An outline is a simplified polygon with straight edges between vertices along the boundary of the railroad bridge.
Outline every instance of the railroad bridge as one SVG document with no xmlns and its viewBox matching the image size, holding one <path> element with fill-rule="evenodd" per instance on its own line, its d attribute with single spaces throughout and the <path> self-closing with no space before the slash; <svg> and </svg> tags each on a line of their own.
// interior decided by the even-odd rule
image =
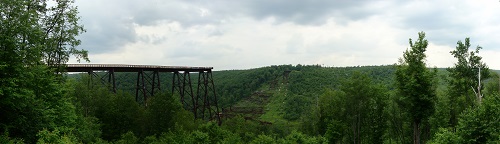
<svg viewBox="0 0 500 144">
<path fill-rule="evenodd" d="M 220 123 L 220 116 L 214 84 L 212 76 L 212 71 L 213 67 L 198 67 L 176 66 L 139 65 L 109 64 L 67 64 L 66 67 L 67 72 L 85 72 L 89 74 L 91 80 L 99 80 L 104 83 L 108 83 L 112 91 L 116 93 L 116 89 L 115 73 L 120 72 L 137 72 L 136 89 L 136 101 L 141 102 L 147 105 L 148 98 L 161 91 L 160 87 L 162 82 L 160 80 L 160 73 L 173 73 L 171 93 L 177 93 L 180 95 L 180 99 L 184 107 L 192 112 L 193 112 L 195 118 L 199 118 L 207 120 L 216 120 Z M 196 73 L 198 74 L 196 93 L 194 93 L 190 75 Z M 98 73 L 106 73 L 100 76 Z"/>
</svg>

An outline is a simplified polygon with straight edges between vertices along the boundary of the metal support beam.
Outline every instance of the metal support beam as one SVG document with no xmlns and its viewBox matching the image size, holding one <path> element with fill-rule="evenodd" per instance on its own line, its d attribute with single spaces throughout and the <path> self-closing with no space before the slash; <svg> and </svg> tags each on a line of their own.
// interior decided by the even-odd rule
<svg viewBox="0 0 500 144">
<path fill-rule="evenodd" d="M 142 69 L 138 71 L 136 89 L 136 101 L 147 105 L 148 98 L 153 96 L 157 93 L 160 92 L 161 88 L 160 78 L 159 71 L 157 70 L 151 71 L 147 71 L 143 69 Z"/>
<path fill-rule="evenodd" d="M 184 72 L 183 75 L 183 91 L 184 96 L 188 95 L 190 97 L 189 101 L 185 101 L 187 100 L 185 99 L 184 98 L 186 105 L 190 105 L 191 104 L 186 104 L 190 102 L 192 105 L 188 108 L 193 112 L 195 119 L 197 116 L 197 110 L 198 104 L 196 103 L 195 96 L 193 93 L 192 85 L 191 80 L 190 73 L 188 72 Z"/>
<path fill-rule="evenodd" d="M 217 98 L 211 70 L 208 71 L 204 72 L 199 72 L 198 82 L 197 95 L 197 102 L 199 101 L 203 102 L 201 109 L 201 116 L 200 118 L 208 120 L 217 120 L 220 125 L 220 113 L 217 102 Z"/>
<path fill-rule="evenodd" d="M 201 109 L 201 117 L 204 118 L 205 116 L 206 111 L 205 111 L 208 106 L 209 108 L 209 104 L 211 104 L 207 101 L 208 91 L 208 86 L 207 73 L 205 72 L 199 72 L 198 84 L 197 93 L 197 97 L 196 101 L 200 101 L 203 102 Z"/>
<path fill-rule="evenodd" d="M 183 86 L 184 86 L 181 82 L 180 74 L 179 71 L 175 71 L 177 72 L 173 72 L 172 85 L 172 94 L 177 93 L 179 94 L 181 102 L 182 103 L 184 108 L 186 108 L 186 104 L 184 94 Z"/>
<path fill-rule="evenodd" d="M 198 105 L 193 92 L 191 79 L 190 72 L 186 72 L 181 73 L 179 72 L 175 72 L 173 73 L 172 86 L 172 94 L 177 93 L 180 95 L 181 99 L 181 103 L 182 103 L 184 108 L 193 112 L 193 113 L 196 119 L 197 115 L 197 109 Z"/>
<path fill-rule="evenodd" d="M 141 101 L 142 100 L 143 103 L 144 101 L 145 103 L 146 97 L 146 89 L 144 79 L 144 72 L 143 70 L 139 70 L 137 74 L 136 89 L 136 100 L 137 102 L 141 102 Z M 138 99 L 141 97 L 140 96 L 142 96 L 142 98 L 143 99 Z"/>
<path fill-rule="evenodd" d="M 221 114 L 219 110 L 217 97 L 216 93 L 215 86 L 213 79 L 212 72 L 211 70 L 208 70 L 209 75 L 208 79 L 210 83 L 209 85 L 208 83 L 208 88 L 211 89 L 213 96 L 213 107 L 211 107 L 212 109 L 215 108 L 215 117 L 218 123 L 218 125 L 221 125 L 221 121 L 222 122 L 220 118 L 221 116 Z"/>
<path fill-rule="evenodd" d="M 97 72 L 91 69 L 87 72 L 89 76 L 89 80 L 88 85 L 92 88 L 97 84 L 93 81 L 95 80 L 99 80 L 101 84 L 106 86 L 114 93 L 116 93 L 116 85 L 115 80 L 114 69 L 105 70 L 97 71 Z"/>
<path fill-rule="evenodd" d="M 162 72 L 173 72 L 172 83 L 172 94 L 179 93 L 184 108 L 193 112 L 195 118 L 200 118 L 206 120 L 217 120 L 220 126 L 220 112 L 218 107 L 216 93 L 214 83 L 212 76 L 212 67 L 196 67 L 174 66 L 133 65 L 101 64 L 72 64 L 67 66 L 66 69 L 69 72 L 87 72 L 89 75 L 89 86 L 93 86 L 96 82 L 92 82 L 95 80 L 100 80 L 102 84 L 109 86 L 111 91 L 116 92 L 115 72 L 137 72 L 136 91 L 136 101 L 143 103 L 147 106 L 148 99 L 161 91 L 160 74 Z M 199 74 L 196 92 L 195 94 L 193 90 L 191 78 L 191 74 L 198 72 Z"/>
<path fill-rule="evenodd" d="M 116 87 L 115 78 L 114 69 L 112 69 L 108 71 L 108 83 L 110 83 L 112 87 L 111 88 L 113 93 L 116 93 Z"/>
<path fill-rule="evenodd" d="M 161 87 L 160 78 L 159 72 L 160 71 L 157 70 L 153 71 L 153 75 L 152 82 L 151 92 L 150 95 L 152 96 L 161 91 Z"/>
</svg>

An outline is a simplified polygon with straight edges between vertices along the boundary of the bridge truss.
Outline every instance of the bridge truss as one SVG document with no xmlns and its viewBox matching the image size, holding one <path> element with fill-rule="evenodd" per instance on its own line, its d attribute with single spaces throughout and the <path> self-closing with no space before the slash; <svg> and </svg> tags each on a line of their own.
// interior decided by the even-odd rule
<svg viewBox="0 0 500 144">
<path fill-rule="evenodd" d="M 116 93 L 117 89 L 116 87 L 115 72 L 137 72 L 137 75 L 135 91 L 136 101 L 142 103 L 147 106 L 148 99 L 161 91 L 160 73 L 173 73 L 171 92 L 179 94 L 182 103 L 185 109 L 193 112 L 195 118 L 198 118 L 208 120 L 217 120 L 220 125 L 220 114 L 217 102 L 217 98 L 212 75 L 212 67 L 195 67 L 173 66 L 140 65 L 105 64 L 67 64 L 66 68 L 67 72 L 84 72 L 88 73 L 90 77 L 90 81 L 97 80 L 101 81 L 103 84 L 108 85 L 111 91 Z M 197 85 L 194 91 L 191 78 L 191 74 L 196 74 L 197 72 L 198 76 Z M 100 76 L 98 73 L 106 73 Z"/>
</svg>

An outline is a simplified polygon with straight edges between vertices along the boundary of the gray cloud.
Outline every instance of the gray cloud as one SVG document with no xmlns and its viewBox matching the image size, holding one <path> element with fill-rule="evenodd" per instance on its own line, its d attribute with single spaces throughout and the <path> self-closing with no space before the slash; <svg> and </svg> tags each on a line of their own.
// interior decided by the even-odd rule
<svg viewBox="0 0 500 144">
<path fill-rule="evenodd" d="M 271 16 L 276 18 L 280 21 L 291 22 L 289 21 L 299 24 L 321 24 L 325 22 L 328 17 L 338 17 L 350 19 L 356 19 L 363 18 L 367 16 L 371 15 L 371 12 L 360 9 L 371 2 L 367 0 L 358 0 L 354 1 L 348 0 L 325 0 L 292 2 L 287 0 L 278 0 L 274 1 L 262 0 L 248 2 L 251 8 L 250 15 L 258 19 L 266 18 Z"/>
<path fill-rule="evenodd" d="M 137 41 L 137 36 L 133 27 L 133 22 L 128 16 L 127 18 L 126 10 L 120 8 L 120 4 L 114 5 L 112 3 L 98 2 L 84 1 L 86 2 L 78 1 L 77 3 L 81 18 L 82 23 L 87 31 L 78 37 L 82 40 L 82 45 L 79 47 L 88 50 L 92 54 L 98 54 L 112 52 L 117 50 L 121 48 L 128 43 L 132 43 Z"/>
<path fill-rule="evenodd" d="M 242 1 L 147 1 L 136 3 L 127 8 L 130 10 L 135 22 L 141 25 L 154 25 L 159 21 L 165 20 L 168 21 L 176 21 L 181 23 L 185 26 L 190 26 L 200 24 L 217 23 L 227 18 L 233 17 L 248 16 L 259 20 L 274 16 L 278 22 L 291 22 L 299 24 L 321 24 L 325 22 L 328 17 L 336 17 L 349 20 L 356 20 L 370 16 L 378 12 L 364 8 L 374 2 L 370 0 L 359 0 L 355 1 L 347 0 L 325 0 L 303 1 L 297 2 L 285 0 L 276 0 L 272 1 L 264 0 L 244 0 Z M 203 10 L 207 10 L 208 14 L 202 16 Z"/>
<path fill-rule="evenodd" d="M 279 23 L 284 22 L 291 22 L 299 24 L 322 24 L 330 17 L 334 16 L 343 19 L 359 19 L 371 15 L 369 11 L 363 11 L 362 6 L 369 4 L 369 0 L 357 1 L 340 0 L 332 1 L 328 0 L 322 1 L 315 1 L 293 2 L 283 0 L 275 1 L 268 1 L 264 0 L 254 1 L 251 0 L 245 1 L 153 1 L 145 0 L 147 1 L 129 1 L 125 2 L 121 1 L 77 1 L 81 14 L 83 23 L 88 32 L 81 35 L 80 38 L 83 42 L 81 48 L 88 50 L 92 53 L 99 54 L 118 50 L 128 43 L 132 43 L 138 40 L 146 40 L 138 37 L 133 28 L 134 24 L 145 26 L 153 26 L 163 21 L 172 22 L 178 22 L 184 27 L 188 27 L 196 25 L 213 24 L 218 24 L 225 19 L 233 17 L 248 16 L 258 20 L 273 16 Z M 217 36 L 223 35 L 223 31 L 215 31 L 210 35 Z"/>
<path fill-rule="evenodd" d="M 426 32 L 428 40 L 436 44 L 443 45 L 448 45 L 453 46 L 458 40 L 463 39 L 472 31 L 474 25 L 469 22 L 464 22 L 460 20 L 467 15 L 465 15 L 458 9 L 453 9 L 439 8 L 437 5 L 436 8 L 431 9 L 422 7 L 415 7 L 411 9 L 411 13 L 404 14 L 404 19 L 402 22 L 404 28 L 417 30 Z"/>
<path fill-rule="evenodd" d="M 135 22 L 140 25 L 156 25 L 160 21 L 175 21 L 180 22 L 183 26 L 190 26 L 194 25 L 212 23 L 217 22 L 218 18 L 213 15 L 209 14 L 205 14 L 205 6 L 195 3 L 189 3 L 186 1 L 157 1 L 153 2 L 142 2 L 133 7 L 139 7 L 137 8 L 132 8 L 131 11 L 133 11 L 132 16 Z"/>
<path fill-rule="evenodd" d="M 165 54 L 166 58 L 184 58 L 195 59 L 204 60 L 218 58 L 222 57 L 226 55 L 231 55 L 235 54 L 238 50 L 232 47 L 227 45 L 213 44 L 203 44 L 199 42 L 193 41 L 188 41 L 190 42 L 185 42 L 180 45 L 176 47 L 171 48 Z"/>
<path fill-rule="evenodd" d="M 132 43 L 136 41 L 137 37 L 133 28 L 131 24 L 127 24 L 127 22 L 113 22 L 109 23 L 105 22 L 97 22 L 99 23 L 84 24 L 86 29 L 88 32 L 81 35 L 80 38 L 82 42 L 81 48 L 88 50 L 92 53 L 102 53 L 111 52 L 118 49 L 122 47 L 128 43 Z"/>
<path fill-rule="evenodd" d="M 357 1 L 347 0 L 313 0 L 299 1 L 277 0 L 240 0 L 236 1 L 176 0 L 138 0 L 124 1 L 112 0 L 107 1 L 87 0 L 75 2 L 79 7 L 83 23 L 88 32 L 81 35 L 82 44 L 80 48 L 89 50 L 91 54 L 101 54 L 102 58 L 125 50 L 124 46 L 128 47 L 128 52 L 121 55 L 136 54 L 146 48 L 156 47 L 149 55 L 157 54 L 169 59 L 182 59 L 187 65 L 193 61 L 207 60 L 203 63 L 228 63 L 228 57 L 237 58 L 231 65 L 249 64 L 262 65 L 286 63 L 292 59 L 296 62 L 335 61 L 337 57 L 347 58 L 344 62 L 355 61 L 377 63 L 369 59 L 376 59 L 378 51 L 402 49 L 395 54 L 381 56 L 387 65 L 388 57 L 394 57 L 394 63 L 408 44 L 408 38 L 416 38 L 418 31 L 425 31 L 430 42 L 442 46 L 455 47 L 457 41 L 468 37 L 472 38 L 473 45 L 480 45 L 486 48 L 499 49 L 500 42 L 490 39 L 499 36 L 500 27 L 493 25 L 500 22 L 497 12 L 488 17 L 481 17 L 487 12 L 492 11 L 491 7 L 483 12 L 482 5 L 470 6 L 470 3 L 462 1 L 411 1 L 391 0 L 383 1 L 361 0 Z M 336 32 L 343 33 L 339 36 L 333 36 Z M 355 60 L 363 56 L 364 60 Z M 265 54 L 266 58 L 258 58 Z M 321 31 L 331 32 L 326 34 Z M 139 28 L 150 28 L 145 30 Z"/>
</svg>

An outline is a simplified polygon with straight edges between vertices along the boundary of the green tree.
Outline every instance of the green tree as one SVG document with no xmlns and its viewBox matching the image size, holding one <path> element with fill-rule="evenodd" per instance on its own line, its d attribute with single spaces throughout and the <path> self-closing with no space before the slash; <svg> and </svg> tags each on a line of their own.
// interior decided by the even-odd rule
<svg viewBox="0 0 500 144">
<path fill-rule="evenodd" d="M 133 132 L 129 131 L 128 132 L 121 135 L 121 139 L 115 142 L 117 144 L 137 144 L 139 141 L 139 139 L 135 136 Z"/>
<path fill-rule="evenodd" d="M 491 77 L 490 81 L 486 83 L 484 90 L 484 94 L 487 96 L 498 94 L 500 94 L 500 77 L 498 73 L 493 71 L 490 71 L 490 75 Z"/>
<path fill-rule="evenodd" d="M 482 104 L 476 107 L 470 107 L 465 110 L 459 117 L 457 127 L 456 125 L 456 130 L 452 131 L 448 129 L 442 128 L 436 134 L 431 142 L 434 143 L 500 143 L 500 118 L 497 116 L 500 115 L 500 95 L 495 94 L 489 96 L 485 98 Z"/>
<path fill-rule="evenodd" d="M 316 98 L 316 103 L 306 110 L 308 112 L 303 114 L 300 120 L 301 125 L 300 126 L 300 131 L 304 133 L 304 134 L 313 135 L 320 135 L 320 117 L 321 115 L 319 105 L 319 98 L 320 97 Z"/>
<path fill-rule="evenodd" d="M 56 129 L 52 131 L 47 131 L 49 130 L 44 129 L 37 134 L 39 138 L 37 142 L 37 143 L 44 144 L 49 143 L 47 144 L 58 143 L 66 143 L 64 144 L 78 143 L 78 142 L 77 138 L 71 135 L 68 135 L 62 134 Z"/>
<path fill-rule="evenodd" d="M 364 141 L 368 141 L 376 143 L 382 143 L 382 137 L 385 131 L 385 119 L 383 111 L 385 107 L 385 95 L 382 90 L 378 85 L 373 84 L 371 79 L 365 74 L 358 72 L 354 72 L 349 79 L 344 82 L 343 83 L 340 88 L 346 95 L 344 98 L 345 102 L 345 106 L 343 107 L 346 111 L 346 118 L 350 128 L 351 135 L 350 133 L 351 140 L 355 143 L 361 143 Z"/>
<path fill-rule="evenodd" d="M 184 109 L 182 109 L 181 103 L 170 94 L 158 94 L 151 98 L 147 107 L 146 112 L 147 125 L 148 135 L 158 135 L 163 132 L 167 132 L 171 129 L 173 129 L 177 122 L 187 121 L 188 122 L 192 122 L 194 118 L 192 116 L 182 120 L 176 121 L 175 117 L 182 117 L 187 114 Z"/>
<path fill-rule="evenodd" d="M 302 114 L 304 110 L 309 104 L 310 103 L 306 97 L 301 95 L 296 95 L 292 94 L 287 97 L 286 97 L 285 101 L 283 118 L 289 120 L 297 120 Z"/>
<path fill-rule="evenodd" d="M 275 139 L 267 135 L 262 134 L 260 135 L 259 135 L 249 143 L 254 144 L 272 144 L 277 143 Z"/>
<path fill-rule="evenodd" d="M 312 137 L 305 135 L 300 132 L 296 131 L 292 131 L 289 135 L 284 138 L 279 140 L 278 143 L 295 144 L 310 144 L 327 143 L 320 137 L 321 138 Z"/>
<path fill-rule="evenodd" d="M 440 128 L 434 137 L 429 143 L 434 144 L 454 144 L 462 142 L 461 137 L 460 137 L 455 133 L 445 128 Z"/>
<path fill-rule="evenodd" d="M 71 95 L 76 98 L 75 103 L 78 107 L 84 121 L 79 120 L 81 124 L 87 124 L 87 127 L 82 127 L 79 131 L 81 138 L 88 137 L 88 141 L 92 141 L 96 140 L 97 134 L 101 133 L 104 140 L 115 140 L 119 139 L 121 135 L 130 131 L 138 136 L 142 136 L 146 133 L 143 130 L 145 123 L 144 121 L 145 117 L 145 110 L 135 100 L 133 96 L 127 93 L 113 93 L 98 81 L 94 81 L 94 84 L 88 82 L 88 78 L 86 75 L 77 82 L 72 85 L 73 90 L 71 91 Z M 101 131 L 98 133 L 94 132 L 97 126 Z M 99 125 L 96 125 L 98 121 Z"/>
<path fill-rule="evenodd" d="M 394 141 L 397 143 L 411 143 L 412 139 L 412 134 L 411 136 L 412 131 L 411 126 L 411 119 L 409 115 L 401 106 L 401 102 L 400 97 L 396 95 L 394 91 L 391 91 L 392 93 L 389 98 L 387 107 L 385 108 L 385 112 L 388 116 L 387 122 L 388 122 L 387 140 L 390 141 Z"/>
<path fill-rule="evenodd" d="M 62 63 L 63 64 L 68 62 L 70 55 L 72 55 L 76 57 L 79 62 L 81 58 L 82 59 L 89 62 L 88 56 L 88 52 L 85 50 L 75 48 L 81 43 L 80 39 L 75 38 L 80 34 L 85 31 L 82 25 L 79 24 L 80 17 L 78 15 L 77 7 L 72 5 L 75 2 L 72 0 L 57 0 L 55 6 L 50 7 L 49 8 L 45 2 L 41 1 L 40 6 L 37 7 L 40 15 L 40 27 L 43 31 L 43 45 L 42 49 L 43 59 L 44 63 L 52 67 L 55 67 L 57 72 L 61 72 L 64 71 Z"/>
<path fill-rule="evenodd" d="M 450 52 L 457 60 L 453 68 L 447 68 L 448 73 L 449 71 L 448 90 L 450 113 L 449 126 L 454 127 L 458 124 L 458 115 L 467 108 L 474 105 L 476 102 L 480 102 L 482 98 L 481 93 L 482 87 L 478 88 L 479 83 L 478 78 L 478 74 L 479 68 L 481 71 L 481 81 L 488 79 L 490 76 L 489 70 L 486 64 L 482 61 L 482 57 L 478 56 L 479 50 L 483 48 L 478 45 L 474 51 L 469 51 L 470 46 L 471 46 L 469 38 L 465 38 L 465 42 L 459 41 L 457 43 L 456 49 Z"/>
<path fill-rule="evenodd" d="M 103 139 L 108 140 L 113 140 L 118 139 L 121 135 L 130 131 L 139 136 L 143 136 L 140 134 L 144 134 L 143 129 L 144 110 L 135 100 L 132 95 L 126 94 L 113 94 L 109 95 L 103 95 L 103 97 L 110 97 L 109 104 L 101 108 L 100 112 L 96 116 L 102 123 L 102 133 Z"/>
<path fill-rule="evenodd" d="M 327 92 L 322 96 L 321 96 L 319 105 L 321 113 L 320 124 L 324 132 L 325 137 L 331 141 L 329 142 L 361 143 L 366 142 L 383 143 L 383 137 L 386 127 L 386 118 L 384 114 L 385 102 L 385 94 L 382 88 L 378 85 L 372 83 L 372 81 L 367 74 L 359 72 L 355 72 L 346 80 L 342 81 L 339 91 Z"/>
<path fill-rule="evenodd" d="M 81 26 L 75 30 L 70 30 L 78 21 L 77 12 L 75 7 L 70 5 L 74 2 L 69 0 L 55 1 L 54 5 L 49 6 L 47 1 L 35 1 L 1 0 L 0 5 L 0 116 L 0 133 L 9 133 L 11 137 L 24 139 L 29 143 L 33 143 L 37 140 L 36 136 L 38 132 L 43 130 L 52 131 L 57 130 L 63 133 L 70 133 L 75 126 L 75 119 L 77 118 L 74 105 L 72 103 L 72 98 L 65 94 L 66 92 L 61 83 L 61 77 L 54 75 L 55 70 L 47 68 L 47 65 L 60 64 L 66 63 L 69 55 L 76 55 L 77 58 L 88 60 L 86 51 L 74 48 L 80 43 L 74 37 L 82 32 Z M 49 53 L 59 53 L 55 55 L 67 54 L 65 62 L 63 57 L 58 63 L 50 63 L 44 60 Z M 54 29 L 47 33 L 51 26 L 48 24 L 57 23 L 62 23 L 61 29 Z M 52 41 L 57 41 L 59 45 L 47 45 Z M 56 40 L 49 40 L 54 37 L 61 37 Z M 66 46 L 72 47 L 66 50 Z M 67 37 L 72 34 L 71 38 Z M 59 36 L 55 36 L 56 32 Z"/>
<path fill-rule="evenodd" d="M 500 141 L 500 96 L 496 94 L 485 98 L 483 102 L 480 106 L 474 108 L 470 108 L 464 111 L 459 119 L 456 132 L 463 141 L 462 143 L 499 143 Z"/>
<path fill-rule="evenodd" d="M 402 58 L 399 61 L 395 75 L 396 75 L 396 85 L 398 93 L 400 96 L 400 106 L 410 114 L 413 125 L 413 139 L 414 143 L 418 144 L 420 143 L 421 127 L 422 122 L 425 121 L 434 113 L 435 109 L 434 103 L 436 96 L 434 81 L 433 80 L 436 75 L 436 68 L 432 72 L 426 67 L 425 60 L 426 57 L 425 52 L 429 42 L 425 38 L 425 32 L 419 32 L 419 37 L 414 44 L 411 38 L 409 41 L 410 49 L 405 51 Z"/>
<path fill-rule="evenodd" d="M 254 121 L 245 120 L 243 116 L 237 116 L 235 117 L 226 119 L 222 124 L 221 127 L 224 129 L 228 130 L 242 138 L 242 141 L 248 142 L 255 138 L 256 136 L 262 132 L 262 126 L 258 123 Z M 273 123 L 273 128 L 276 124 Z"/>
</svg>

